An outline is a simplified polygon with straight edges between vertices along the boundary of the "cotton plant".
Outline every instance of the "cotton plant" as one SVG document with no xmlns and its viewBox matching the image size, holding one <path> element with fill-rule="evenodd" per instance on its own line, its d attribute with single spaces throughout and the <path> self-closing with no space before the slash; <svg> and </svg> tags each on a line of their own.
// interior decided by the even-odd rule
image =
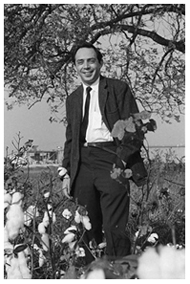
<svg viewBox="0 0 190 284">
<path fill-rule="evenodd" d="M 64 232 L 64 236 L 62 240 L 63 245 L 64 244 L 66 250 L 67 247 L 70 253 L 70 256 L 72 259 L 81 257 L 85 257 L 85 252 L 83 246 L 84 246 L 83 239 L 83 235 L 86 230 L 90 230 L 92 226 L 87 211 L 84 207 L 76 205 L 76 209 L 73 213 L 69 210 L 67 208 L 63 211 L 62 215 L 65 219 L 67 223 L 68 221 L 70 225 Z M 84 244 L 89 247 L 89 251 L 90 249 L 90 244 Z"/>
<path fill-rule="evenodd" d="M 150 131 L 154 132 L 157 128 L 155 120 L 151 119 L 151 113 L 146 111 L 142 111 L 140 112 L 131 114 L 128 118 L 116 121 L 113 127 L 111 134 L 113 138 L 117 138 L 120 142 L 117 147 L 116 152 L 117 158 L 116 163 L 113 164 L 113 168 L 111 172 L 111 178 L 115 179 L 121 183 L 125 184 L 124 179 L 130 179 L 134 181 L 137 186 L 141 186 L 145 184 L 147 177 L 147 173 L 146 169 L 141 161 L 141 155 L 139 156 L 140 150 L 144 147 L 144 143 L 145 135 Z M 137 166 L 133 161 L 138 160 Z M 128 170 L 122 170 L 123 166 Z"/>
<path fill-rule="evenodd" d="M 35 217 L 39 217 L 39 213 L 38 208 L 34 205 L 30 205 L 24 212 L 24 225 L 29 226 L 30 226 L 32 221 Z"/>
<path fill-rule="evenodd" d="M 22 244 L 17 244 L 19 245 L 12 246 L 12 248 L 9 247 L 9 251 L 5 250 L 6 254 L 5 255 L 5 260 L 4 262 L 5 266 L 6 278 L 9 279 L 31 279 L 31 272 L 28 265 L 28 257 L 30 257 L 30 251 L 27 246 Z"/>
<path fill-rule="evenodd" d="M 39 256 L 38 261 L 39 267 L 42 267 L 47 260 L 44 254 L 44 252 L 43 248 L 41 248 L 36 244 L 34 244 L 33 249 L 36 250 Z"/>
<path fill-rule="evenodd" d="M 41 237 L 42 246 L 44 251 L 48 251 L 49 247 L 49 234 L 47 232 L 47 228 L 50 223 L 51 222 L 54 224 L 56 221 L 56 215 L 54 211 L 53 213 L 53 209 L 51 204 L 47 204 L 47 209 L 44 213 L 43 219 L 41 223 L 38 224 L 38 232 L 40 233 Z M 51 221 L 50 220 L 51 218 Z"/>
<path fill-rule="evenodd" d="M 62 211 L 62 216 L 67 220 L 69 220 L 72 216 L 72 215 L 71 211 L 66 208 L 67 209 L 64 209 L 63 213 Z"/>
</svg>

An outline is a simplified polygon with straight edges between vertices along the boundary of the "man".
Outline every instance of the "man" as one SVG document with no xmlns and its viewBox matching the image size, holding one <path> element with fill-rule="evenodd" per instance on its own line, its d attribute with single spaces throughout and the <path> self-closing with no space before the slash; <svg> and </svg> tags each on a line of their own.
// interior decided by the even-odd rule
<svg viewBox="0 0 190 284">
<path fill-rule="evenodd" d="M 126 178 L 125 184 L 118 182 L 110 177 L 110 173 L 113 165 L 118 160 L 115 154 L 118 143 L 111 135 L 113 125 L 120 119 L 126 119 L 133 113 L 138 112 L 137 105 L 128 85 L 124 82 L 118 80 L 103 77 L 100 73 L 103 64 L 102 55 L 99 50 L 89 43 L 85 43 L 78 47 L 73 55 L 73 60 L 78 74 L 82 83 L 68 98 L 66 102 L 67 123 L 66 136 L 66 140 L 64 150 L 64 158 L 62 164 L 65 174 L 63 181 L 63 189 L 65 196 L 69 198 L 73 197 L 80 204 L 86 207 L 93 228 L 85 234 L 85 240 L 87 244 L 94 238 L 97 244 L 102 243 L 102 224 L 107 243 L 106 254 L 111 257 L 118 256 L 124 256 L 130 253 L 130 240 L 127 238 L 125 230 L 128 219 L 129 209 L 129 182 Z M 88 253 L 86 259 L 88 264 L 93 260 Z M 120 167 L 124 167 L 125 163 L 120 156 Z M 90 99 L 89 107 L 86 107 L 87 97 Z M 87 129 L 82 125 L 87 118 Z"/>
</svg>

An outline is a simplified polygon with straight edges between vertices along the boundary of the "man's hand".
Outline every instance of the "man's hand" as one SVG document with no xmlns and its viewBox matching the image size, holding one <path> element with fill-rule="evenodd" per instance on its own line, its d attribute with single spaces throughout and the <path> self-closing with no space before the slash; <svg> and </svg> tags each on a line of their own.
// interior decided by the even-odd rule
<svg viewBox="0 0 190 284">
<path fill-rule="evenodd" d="M 67 169 L 64 168 L 60 166 L 58 169 L 58 174 L 60 178 L 62 181 L 62 186 L 63 192 L 66 197 L 70 199 L 72 199 L 71 195 L 70 194 L 70 178 L 67 172 Z"/>
<path fill-rule="evenodd" d="M 62 184 L 62 187 L 64 195 L 69 199 L 72 199 L 72 196 L 70 194 L 70 189 L 71 191 L 70 186 L 70 178 L 68 174 L 67 173 L 64 177 Z"/>
</svg>

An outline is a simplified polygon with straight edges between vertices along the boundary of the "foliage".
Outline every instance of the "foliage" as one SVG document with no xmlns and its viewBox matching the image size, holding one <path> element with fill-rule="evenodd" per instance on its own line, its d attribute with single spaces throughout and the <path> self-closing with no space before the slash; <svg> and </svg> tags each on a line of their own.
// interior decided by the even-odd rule
<svg viewBox="0 0 190 284">
<path fill-rule="evenodd" d="M 181 161 L 177 164 L 170 159 L 163 162 L 157 154 L 153 159 L 147 162 L 148 178 L 147 182 L 144 186 L 138 187 L 131 182 L 131 201 L 130 216 L 126 232 L 132 241 L 132 254 L 125 257 L 109 260 L 104 254 L 106 242 L 98 245 L 93 242 L 86 244 L 83 240 L 83 233 L 91 227 L 86 209 L 63 197 L 61 187 L 61 183 L 57 171 L 53 167 L 49 166 L 36 172 L 36 168 L 14 164 L 8 155 L 5 160 L 5 178 L 4 201 L 5 219 L 4 241 L 5 263 L 5 278 L 59 279 L 104 278 L 118 279 L 147 278 L 151 277 L 149 269 L 153 264 L 158 263 L 151 268 L 159 278 L 184 278 L 185 219 L 185 199 L 184 180 L 185 166 Z M 84 262 L 85 247 L 94 255 L 95 261 L 86 267 Z M 13 227 L 7 223 L 15 218 L 13 223 L 18 228 L 14 234 L 9 234 Z M 23 148 L 27 151 L 28 140 L 22 147 L 18 146 L 21 151 L 20 156 L 24 156 Z M 16 217 L 20 218 L 18 223 Z M 11 210 L 15 214 L 10 214 Z M 154 258 L 155 262 L 150 261 Z"/>
<path fill-rule="evenodd" d="M 129 178 L 131 177 L 134 182 L 139 186 L 145 183 L 147 175 L 146 170 L 144 166 L 143 161 L 139 153 L 143 147 L 146 149 L 144 145 L 145 134 L 149 131 L 155 131 L 157 127 L 156 121 L 150 118 L 152 113 L 145 111 L 140 111 L 142 112 L 132 114 L 130 117 L 124 120 L 118 120 L 114 125 L 111 133 L 112 137 L 117 138 L 121 141 L 120 145 L 117 147 L 116 152 L 118 158 L 116 162 L 113 166 L 113 171 L 112 169 L 111 177 L 121 182 L 121 178 Z M 125 165 L 126 170 L 122 170 L 120 165 L 122 160 Z"/>
<path fill-rule="evenodd" d="M 104 65 L 103 74 L 112 77 L 118 78 L 128 82 L 134 95 L 145 110 L 158 113 L 164 118 L 174 117 L 177 121 L 184 109 L 184 91 L 185 85 L 184 81 L 185 67 L 184 57 L 185 47 L 185 4 L 179 4 L 5 4 L 4 9 L 4 36 L 5 82 L 11 99 L 6 102 L 9 109 L 16 103 L 27 103 L 30 108 L 35 103 L 44 99 L 49 103 L 54 114 L 58 114 L 62 108 L 66 98 L 78 83 L 74 67 L 71 61 L 71 56 L 78 42 L 89 41 L 97 46 L 102 52 L 104 56 Z M 49 120 L 53 121 L 56 117 L 52 116 Z M 65 114 L 61 113 L 61 120 Z"/>
</svg>

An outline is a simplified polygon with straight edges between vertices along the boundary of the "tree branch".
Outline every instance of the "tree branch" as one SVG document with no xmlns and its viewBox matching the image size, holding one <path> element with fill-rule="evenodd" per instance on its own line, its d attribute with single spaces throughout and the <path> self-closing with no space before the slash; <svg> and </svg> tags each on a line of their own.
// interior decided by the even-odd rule
<svg viewBox="0 0 190 284">
<path fill-rule="evenodd" d="M 130 25 L 126 25 L 118 24 L 113 26 L 116 29 L 125 30 L 129 32 L 130 33 L 136 34 L 151 38 L 154 41 L 159 44 L 164 46 L 169 47 L 173 46 L 174 48 L 175 49 L 183 53 L 185 53 L 185 47 L 184 40 L 176 41 L 169 40 L 164 38 L 156 33 L 157 32 L 151 31 L 150 31 L 138 28 L 137 30 L 136 27 Z"/>
</svg>

